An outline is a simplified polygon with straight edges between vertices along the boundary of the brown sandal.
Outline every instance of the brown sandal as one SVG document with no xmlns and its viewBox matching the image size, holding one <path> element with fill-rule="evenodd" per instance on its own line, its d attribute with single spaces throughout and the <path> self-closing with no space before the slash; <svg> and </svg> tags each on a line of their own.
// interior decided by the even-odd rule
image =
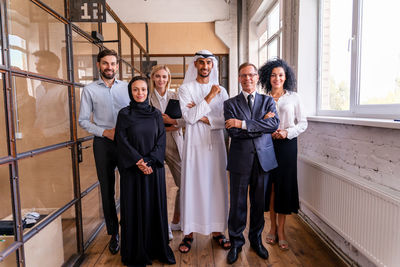
<svg viewBox="0 0 400 267">
<path fill-rule="evenodd" d="M 222 235 L 214 236 L 213 235 L 213 239 L 218 243 L 218 245 L 222 247 L 223 249 L 228 250 L 231 248 L 231 244 L 229 240 L 227 239 L 226 239 L 225 235 L 221 234 Z M 228 246 L 224 246 L 227 244 L 229 244 Z"/>
<path fill-rule="evenodd" d="M 179 251 L 182 253 L 188 253 L 190 251 L 193 240 L 193 238 L 189 237 L 184 237 L 182 241 L 179 245 Z M 180 248 L 184 247 L 188 249 L 189 250 L 185 251 Z"/>
</svg>

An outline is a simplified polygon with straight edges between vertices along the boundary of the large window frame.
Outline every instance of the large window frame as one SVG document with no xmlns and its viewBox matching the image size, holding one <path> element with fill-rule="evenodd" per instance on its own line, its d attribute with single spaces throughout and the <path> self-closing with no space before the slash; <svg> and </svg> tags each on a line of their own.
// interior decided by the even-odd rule
<svg viewBox="0 0 400 267">
<path fill-rule="evenodd" d="M 282 21 L 282 6 L 281 1 L 276 1 L 272 3 L 265 13 L 263 17 L 258 21 L 257 25 L 257 29 L 258 41 L 257 40 L 258 48 L 258 65 L 260 66 L 268 60 L 275 58 L 282 58 L 282 34 L 283 30 Z M 270 20 L 273 19 L 272 13 L 278 7 L 278 22 L 274 22 L 278 24 L 277 30 L 270 33 L 270 27 L 271 25 Z M 270 49 L 270 45 L 276 41 L 276 56 L 271 56 Z M 266 57 L 262 55 L 266 51 Z"/>
<path fill-rule="evenodd" d="M 362 33 L 363 0 L 353 0 L 352 20 L 351 31 L 352 33 L 349 39 L 348 43 L 351 54 L 350 79 L 350 105 L 349 110 L 328 110 L 322 108 L 322 99 L 323 95 L 322 90 L 322 80 L 323 64 L 322 60 L 323 42 L 322 37 L 323 39 L 323 0 L 319 0 L 319 4 L 318 41 L 318 86 L 317 109 L 317 115 L 326 116 L 359 117 L 385 119 L 397 119 L 400 115 L 400 103 L 396 104 L 361 104 L 360 102 L 361 86 L 361 69 Z"/>
</svg>

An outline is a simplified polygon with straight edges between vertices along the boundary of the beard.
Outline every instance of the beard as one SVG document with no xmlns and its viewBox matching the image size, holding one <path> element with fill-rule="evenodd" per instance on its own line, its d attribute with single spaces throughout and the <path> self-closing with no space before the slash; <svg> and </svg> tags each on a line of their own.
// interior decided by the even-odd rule
<svg viewBox="0 0 400 267">
<path fill-rule="evenodd" d="M 199 76 L 203 78 L 205 78 L 209 76 L 211 72 L 210 70 L 206 75 L 203 75 L 201 69 L 198 73 Z"/>
<path fill-rule="evenodd" d="M 110 71 L 109 69 L 105 69 L 107 70 L 101 71 L 101 76 L 107 79 L 113 79 L 115 77 L 116 73 L 116 72 L 112 70 L 111 69 L 112 73 L 108 74 L 107 72 L 106 74 L 106 71 Z"/>
</svg>

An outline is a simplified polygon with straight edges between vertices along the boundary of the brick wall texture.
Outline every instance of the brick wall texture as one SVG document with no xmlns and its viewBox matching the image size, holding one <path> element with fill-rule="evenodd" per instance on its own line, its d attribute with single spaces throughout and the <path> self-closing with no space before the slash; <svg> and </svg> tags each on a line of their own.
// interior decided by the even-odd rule
<svg viewBox="0 0 400 267">
<path fill-rule="evenodd" d="M 299 138 L 299 154 L 318 161 L 321 161 L 349 172 L 358 176 L 396 191 L 400 191 L 400 130 L 396 129 L 392 129 L 361 126 L 309 121 L 308 129 Z"/>
</svg>

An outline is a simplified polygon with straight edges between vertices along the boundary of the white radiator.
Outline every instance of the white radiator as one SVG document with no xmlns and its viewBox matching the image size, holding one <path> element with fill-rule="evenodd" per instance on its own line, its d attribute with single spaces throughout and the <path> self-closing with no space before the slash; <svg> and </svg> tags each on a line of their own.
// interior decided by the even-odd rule
<svg viewBox="0 0 400 267">
<path fill-rule="evenodd" d="M 369 181 L 327 164 L 311 160 L 304 157 L 299 157 L 298 166 L 299 191 L 301 203 L 306 206 L 369 259 L 378 266 L 400 266 L 400 197 L 398 192 L 391 191 Z"/>
</svg>

